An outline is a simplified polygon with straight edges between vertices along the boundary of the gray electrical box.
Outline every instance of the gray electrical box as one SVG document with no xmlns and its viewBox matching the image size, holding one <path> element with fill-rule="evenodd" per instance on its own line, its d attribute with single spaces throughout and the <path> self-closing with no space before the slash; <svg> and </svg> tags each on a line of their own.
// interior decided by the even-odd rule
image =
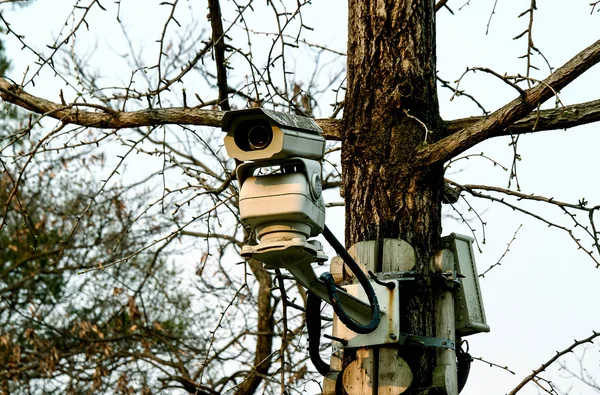
<svg viewBox="0 0 600 395">
<path fill-rule="evenodd" d="M 490 327 L 487 325 L 476 265 L 472 246 L 473 238 L 463 235 L 453 233 L 450 235 L 442 238 L 443 247 L 452 251 L 454 255 L 455 269 L 458 274 L 464 276 L 461 280 L 460 286 L 455 295 L 455 316 L 456 334 L 461 337 L 477 333 L 490 331 Z"/>
</svg>

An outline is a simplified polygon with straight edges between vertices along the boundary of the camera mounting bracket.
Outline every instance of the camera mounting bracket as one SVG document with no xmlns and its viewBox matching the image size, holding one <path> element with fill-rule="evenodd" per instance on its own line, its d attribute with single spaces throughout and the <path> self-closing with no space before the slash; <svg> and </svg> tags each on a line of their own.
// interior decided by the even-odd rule
<svg viewBox="0 0 600 395">
<path fill-rule="evenodd" d="M 328 257 L 323 253 L 321 243 L 315 240 L 303 242 L 299 239 L 294 239 L 287 241 L 266 242 L 256 246 L 244 245 L 240 255 L 248 259 L 252 258 L 263 262 L 266 268 L 283 268 L 292 274 L 296 281 L 328 303 L 330 299 L 325 283 L 318 278 L 311 263 L 326 261 Z M 358 297 L 360 291 L 355 291 L 356 295 L 352 294 L 340 289 L 337 293 L 341 302 L 349 316 L 358 322 L 367 323 L 371 320 L 372 308 L 366 297 L 362 298 Z M 375 289 L 383 288 L 380 292 L 389 288 L 372 283 Z M 381 296 L 384 300 L 388 299 L 389 293 Z M 385 312 L 382 308 L 382 319 L 383 321 Z M 355 286 L 360 288 L 359 283 Z"/>
</svg>

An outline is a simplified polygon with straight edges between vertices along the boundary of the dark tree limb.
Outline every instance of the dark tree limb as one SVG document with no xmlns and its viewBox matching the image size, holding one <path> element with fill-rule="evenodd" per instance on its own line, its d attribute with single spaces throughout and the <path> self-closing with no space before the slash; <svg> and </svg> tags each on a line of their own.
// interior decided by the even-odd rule
<svg viewBox="0 0 600 395">
<path fill-rule="evenodd" d="M 452 10 L 447 6 L 447 4 L 448 0 L 438 0 L 435 6 L 435 10 L 436 12 L 440 10 L 440 9 L 444 7 L 448 8 L 449 11 L 453 14 Z"/>
<path fill-rule="evenodd" d="M 442 163 L 461 153 L 475 145 L 491 137 L 502 135 L 508 127 L 533 111 L 537 105 L 543 103 L 582 74 L 600 61 L 600 39 L 582 51 L 540 83 L 526 91 L 524 95 L 512 101 L 485 118 L 455 133 L 421 149 L 417 156 L 421 165 L 426 166 L 436 163 Z"/>
<path fill-rule="evenodd" d="M 66 124 L 75 124 L 89 127 L 115 129 L 141 127 L 168 124 L 181 124 L 220 127 L 223 111 L 206 110 L 195 108 L 182 108 L 178 107 L 150 109 L 129 112 L 117 111 L 108 107 L 79 103 L 63 105 L 29 94 L 17 86 L 0 77 L 0 97 L 7 102 L 11 103 L 33 112 L 57 119 Z M 534 111 L 500 131 L 496 132 L 494 136 L 501 136 L 560 129 L 566 129 L 594 122 L 600 121 L 600 99 L 553 109 Z M 485 121 L 488 117 L 482 116 L 477 116 L 446 121 L 447 128 L 442 136 L 447 137 L 466 128 L 473 127 L 476 123 Z M 325 118 L 315 120 L 324 131 L 324 137 L 330 140 L 337 141 L 341 140 L 341 120 Z"/>
<path fill-rule="evenodd" d="M 497 136 L 504 135 L 512 135 L 550 130 L 565 129 L 590 123 L 600 121 L 600 100 L 592 101 L 570 105 L 559 108 L 537 111 L 535 111 L 496 134 Z M 486 116 L 477 116 L 447 121 L 447 133 L 446 137 L 454 133 L 471 126 L 486 119 Z"/>
<path fill-rule="evenodd" d="M 225 60 L 225 49 L 224 34 L 219 0 L 209 0 L 209 13 L 212 30 L 212 39 L 217 72 L 217 83 L 219 94 L 219 103 L 222 110 L 226 111 L 231 109 L 228 98 L 227 74 Z"/>
<path fill-rule="evenodd" d="M 128 112 L 115 110 L 109 107 L 86 103 L 73 103 L 64 105 L 29 94 L 18 86 L 0 77 L 0 97 L 5 101 L 16 105 L 32 112 L 56 119 L 65 124 L 74 124 L 87 127 L 114 129 L 131 128 L 169 124 L 179 124 L 220 127 L 224 111 L 205 110 L 196 108 L 179 107 L 148 109 Z M 341 133 L 341 120 L 324 118 L 316 121 L 324 131 L 324 137 L 331 140 L 339 140 Z"/>
<path fill-rule="evenodd" d="M 116 129 L 159 125 L 164 124 L 184 124 L 214 126 L 219 126 L 224 112 L 189 108 L 167 108 L 147 109 L 129 112 L 117 111 L 109 107 L 84 103 L 74 103 L 63 105 L 38 97 L 29 94 L 16 85 L 11 83 L 4 79 L 0 78 L 0 96 L 3 100 L 33 112 L 47 116 L 58 120 L 65 124 L 75 124 L 88 127 Z"/>
<path fill-rule="evenodd" d="M 201 385 L 188 378 L 184 377 L 174 377 L 171 379 L 181 384 L 184 390 L 191 394 L 200 395 L 214 395 L 218 394 L 218 393 L 207 387 Z"/>
</svg>

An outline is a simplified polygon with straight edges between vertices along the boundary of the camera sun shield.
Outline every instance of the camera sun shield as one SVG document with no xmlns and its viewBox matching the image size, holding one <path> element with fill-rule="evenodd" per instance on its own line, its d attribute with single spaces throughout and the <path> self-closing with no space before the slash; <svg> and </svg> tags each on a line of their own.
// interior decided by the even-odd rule
<svg viewBox="0 0 600 395">
<path fill-rule="evenodd" d="M 227 112 L 222 119 L 222 130 L 228 133 L 224 140 L 228 156 L 243 161 L 269 161 L 285 159 L 295 157 L 318 160 L 322 158 L 325 148 L 325 140 L 322 136 L 322 130 L 313 119 L 259 108 Z"/>
</svg>

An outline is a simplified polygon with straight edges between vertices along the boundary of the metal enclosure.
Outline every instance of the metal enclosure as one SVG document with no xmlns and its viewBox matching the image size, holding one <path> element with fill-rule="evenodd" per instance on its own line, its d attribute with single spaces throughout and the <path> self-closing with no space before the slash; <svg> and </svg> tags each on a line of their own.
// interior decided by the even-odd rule
<svg viewBox="0 0 600 395">
<path fill-rule="evenodd" d="M 485 314 L 472 245 L 474 239 L 468 236 L 454 233 L 450 235 L 442 238 L 443 247 L 450 250 L 454 253 L 455 269 L 458 274 L 464 276 L 461 280 L 460 286 L 455 295 L 455 316 L 456 334 L 460 337 L 482 332 L 489 332 L 490 328 L 487 324 Z"/>
<path fill-rule="evenodd" d="M 367 334 L 359 334 L 354 332 L 349 329 L 334 315 L 332 335 L 336 337 L 346 339 L 348 343 L 345 346 L 338 342 L 333 342 L 333 348 L 334 352 L 341 348 L 357 348 L 388 344 L 397 343 L 400 336 L 400 286 L 397 280 L 387 281 L 392 282 L 396 285 L 391 290 L 384 286 L 371 282 L 377 296 L 382 314 L 380 324 L 374 332 Z M 359 283 L 341 286 L 347 293 L 364 301 L 368 304 L 368 299 L 363 288 Z M 353 307 L 349 305 L 349 312 L 353 312 Z"/>
</svg>

